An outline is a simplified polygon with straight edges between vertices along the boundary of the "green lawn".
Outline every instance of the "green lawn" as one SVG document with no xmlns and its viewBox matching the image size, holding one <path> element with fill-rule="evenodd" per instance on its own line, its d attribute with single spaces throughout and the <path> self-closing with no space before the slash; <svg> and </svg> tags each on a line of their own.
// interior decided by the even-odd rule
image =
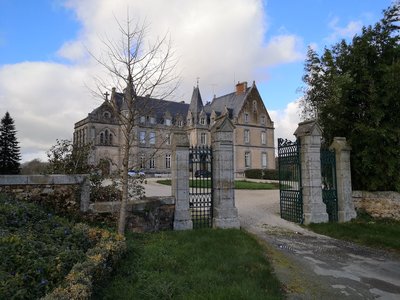
<svg viewBox="0 0 400 300">
<path fill-rule="evenodd" d="M 400 252 L 400 221 L 396 221 L 387 219 L 375 219 L 362 213 L 357 219 L 344 223 L 330 223 L 310 224 L 308 227 L 312 230 L 318 233 L 330 236 L 335 238 L 352 241 L 363 245 L 381 248 L 383 248 Z"/>
<path fill-rule="evenodd" d="M 279 189 L 279 183 L 254 182 L 250 181 L 242 180 L 236 180 L 235 183 L 235 189 L 248 189 L 252 190 L 263 189 Z M 208 188 L 212 185 L 209 179 L 200 179 L 198 180 L 189 180 L 189 186 L 193 188 L 198 187 L 196 188 L 201 188 L 203 187 Z M 171 180 L 167 179 L 165 180 L 158 180 L 157 183 L 167 185 L 171 185 Z"/>
<path fill-rule="evenodd" d="M 237 230 L 225 230 L 204 229 L 189 231 L 173 231 L 148 234 L 127 234 L 128 252 L 127 256 L 116 269 L 116 273 L 98 290 L 93 299 L 284 299 L 284 295 L 279 282 L 272 273 L 272 269 L 265 256 L 263 249 L 255 239 L 243 231 Z"/>
</svg>

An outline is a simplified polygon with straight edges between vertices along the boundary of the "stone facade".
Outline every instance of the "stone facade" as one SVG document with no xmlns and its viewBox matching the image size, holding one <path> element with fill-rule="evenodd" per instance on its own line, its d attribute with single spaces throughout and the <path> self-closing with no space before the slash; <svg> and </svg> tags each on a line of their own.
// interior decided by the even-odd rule
<svg viewBox="0 0 400 300">
<path fill-rule="evenodd" d="M 357 191 L 353 191 L 352 195 L 354 203 L 355 208 L 359 211 L 365 211 L 373 217 L 378 218 L 389 218 L 394 219 L 400 221 L 400 193 L 394 192 L 377 192 Z"/>
<path fill-rule="evenodd" d="M 224 115 L 228 116 L 235 126 L 233 138 L 234 148 L 234 166 L 236 176 L 243 176 L 245 169 L 275 169 L 274 126 L 255 84 L 247 88 L 247 82 L 237 83 L 235 92 L 219 97 L 215 97 L 204 105 L 200 93 L 199 86 L 195 87 L 189 104 L 182 102 L 167 101 L 145 97 L 138 97 L 135 112 L 135 125 L 132 130 L 133 143 L 131 151 L 130 168 L 144 170 L 148 176 L 155 175 L 170 174 L 172 149 L 171 137 L 174 131 L 186 131 L 191 146 L 211 145 L 211 135 L 210 131 L 217 118 Z M 94 146 L 90 158 L 92 164 L 103 162 L 104 173 L 119 170 L 122 164 L 121 146 L 124 141 L 122 129 L 118 116 L 127 109 L 124 98 L 126 89 L 123 93 L 119 93 L 113 88 L 110 99 L 106 98 L 102 104 L 81 121 L 75 123 L 73 139 L 75 144 L 80 145 L 90 143 Z"/>
</svg>

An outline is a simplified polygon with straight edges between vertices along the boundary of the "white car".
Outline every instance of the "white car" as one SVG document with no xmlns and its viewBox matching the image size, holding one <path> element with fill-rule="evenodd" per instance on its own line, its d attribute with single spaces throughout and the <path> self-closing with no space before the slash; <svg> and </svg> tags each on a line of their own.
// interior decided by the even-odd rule
<svg viewBox="0 0 400 300">
<path fill-rule="evenodd" d="M 129 172 L 128 170 L 128 175 L 133 177 L 136 176 L 145 176 L 145 173 L 143 171 L 131 170 Z"/>
</svg>

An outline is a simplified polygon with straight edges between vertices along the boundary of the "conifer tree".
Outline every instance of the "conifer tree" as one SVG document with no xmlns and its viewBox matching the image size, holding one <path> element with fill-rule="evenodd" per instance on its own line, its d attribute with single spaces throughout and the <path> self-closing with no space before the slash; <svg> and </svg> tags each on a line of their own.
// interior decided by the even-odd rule
<svg viewBox="0 0 400 300">
<path fill-rule="evenodd" d="M 323 129 L 323 136 L 326 144 L 330 144 L 335 136 L 346 137 L 352 148 L 352 183 L 354 189 L 375 190 L 391 190 L 400 191 L 400 103 L 399 99 L 400 91 L 400 1 L 395 1 L 389 9 L 384 10 L 383 18 L 373 26 L 364 27 L 359 35 L 354 36 L 351 42 L 342 41 L 329 48 L 325 48 L 323 55 L 319 56 L 310 48 L 305 65 L 305 73 L 303 80 L 305 84 L 303 98 L 301 103 L 303 118 L 316 118 Z"/>
<path fill-rule="evenodd" d="M 20 174 L 20 150 L 16 136 L 16 132 L 14 122 L 9 113 L 10 112 L 6 112 L 5 116 L 2 118 L 0 128 L 0 174 Z"/>
</svg>

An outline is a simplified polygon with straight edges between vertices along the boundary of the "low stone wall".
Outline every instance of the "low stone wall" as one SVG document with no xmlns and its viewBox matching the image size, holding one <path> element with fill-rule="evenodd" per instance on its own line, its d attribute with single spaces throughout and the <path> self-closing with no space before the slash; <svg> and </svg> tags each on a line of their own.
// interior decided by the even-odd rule
<svg viewBox="0 0 400 300">
<path fill-rule="evenodd" d="M 163 230 L 172 230 L 173 226 L 175 206 L 175 201 L 174 197 L 147 197 L 139 201 L 128 202 L 127 207 L 127 230 L 135 232 L 153 232 Z M 95 203 L 91 203 L 89 207 L 89 212 L 96 214 L 111 214 L 115 215 L 119 214 L 120 202 L 97 202 Z"/>
<path fill-rule="evenodd" d="M 375 192 L 357 191 L 353 191 L 353 199 L 356 210 L 361 210 L 365 211 L 372 216 L 378 218 L 389 218 L 394 219 L 400 221 L 400 193 L 394 192 Z"/>
<path fill-rule="evenodd" d="M 87 175 L 0 175 L 0 193 L 4 193 L 13 195 L 18 199 L 30 200 L 42 203 L 48 203 L 55 201 L 64 208 L 69 211 L 79 211 L 86 212 L 89 206 L 90 196 L 90 183 Z"/>
</svg>

